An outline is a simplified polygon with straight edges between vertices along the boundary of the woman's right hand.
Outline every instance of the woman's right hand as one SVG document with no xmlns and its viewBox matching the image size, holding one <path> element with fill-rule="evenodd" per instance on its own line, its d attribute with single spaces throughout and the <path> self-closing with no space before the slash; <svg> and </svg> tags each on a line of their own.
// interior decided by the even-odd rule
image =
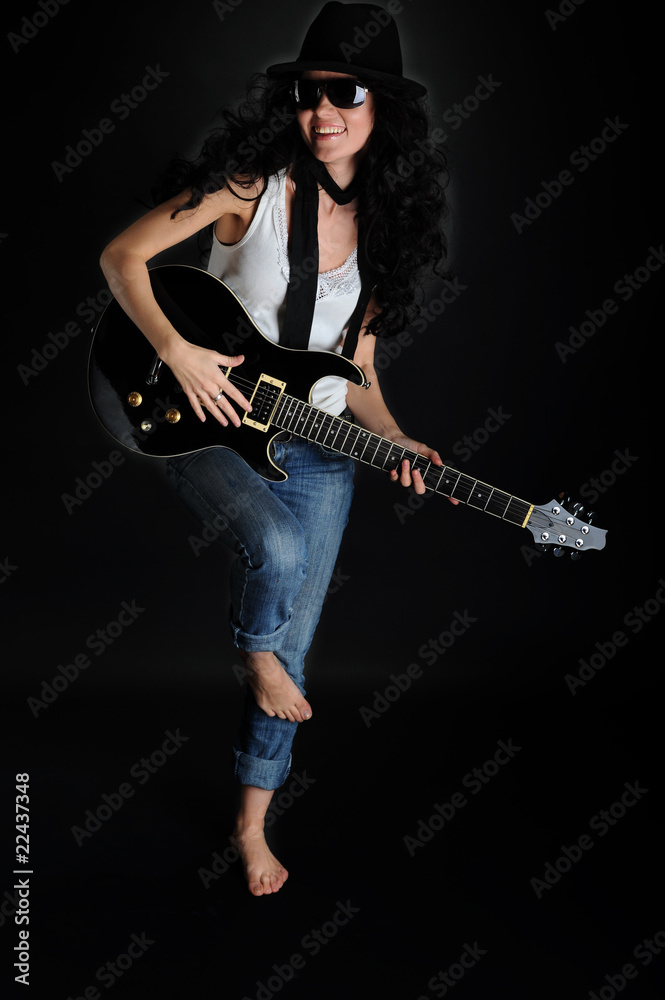
<svg viewBox="0 0 665 1000">
<path fill-rule="evenodd" d="M 237 427 L 241 426 L 241 418 L 233 407 L 231 400 L 235 401 L 243 409 L 248 412 L 252 410 L 250 403 L 239 389 L 223 375 L 221 369 L 235 368 L 243 363 L 244 355 L 227 356 L 214 351 L 199 347 L 186 341 L 182 338 L 177 338 L 161 356 L 161 360 L 169 367 L 185 393 L 195 413 L 202 422 L 206 421 L 205 409 L 212 414 L 219 423 L 226 427 L 230 423 Z M 220 393 L 224 394 L 216 402 L 215 399 Z"/>
</svg>

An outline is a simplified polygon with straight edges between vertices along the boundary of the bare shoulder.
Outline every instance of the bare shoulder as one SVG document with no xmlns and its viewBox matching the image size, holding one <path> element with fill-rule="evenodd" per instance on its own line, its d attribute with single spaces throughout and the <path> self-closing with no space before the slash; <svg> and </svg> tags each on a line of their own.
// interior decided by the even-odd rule
<svg viewBox="0 0 665 1000">
<path fill-rule="evenodd" d="M 194 208 L 185 207 L 190 199 L 191 191 L 187 190 L 156 207 L 140 218 L 116 237 L 104 250 L 104 255 L 107 259 L 134 253 L 147 261 L 160 252 L 186 239 L 211 224 L 217 223 L 222 219 L 236 220 L 240 224 L 248 225 L 255 211 L 263 186 L 260 180 L 258 183 L 250 183 L 234 192 L 227 187 L 204 195 L 200 203 Z"/>
<path fill-rule="evenodd" d="M 241 177 L 230 179 L 222 191 L 216 193 L 218 196 L 212 205 L 217 239 L 224 244 L 233 245 L 241 240 L 249 228 L 257 210 L 264 187 L 262 179 L 255 181 Z"/>
<path fill-rule="evenodd" d="M 228 179 L 223 188 L 205 195 L 200 204 L 193 212 L 198 212 L 205 217 L 207 222 L 213 222 L 227 215 L 244 216 L 253 216 L 264 189 L 263 179 L 256 181 L 241 176 L 233 179 Z"/>
</svg>

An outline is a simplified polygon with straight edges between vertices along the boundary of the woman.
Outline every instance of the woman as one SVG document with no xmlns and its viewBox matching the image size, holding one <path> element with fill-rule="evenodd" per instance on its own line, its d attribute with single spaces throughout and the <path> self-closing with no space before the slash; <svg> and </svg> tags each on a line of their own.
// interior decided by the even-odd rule
<svg viewBox="0 0 665 1000">
<path fill-rule="evenodd" d="M 446 247 L 439 223 L 445 206 L 441 182 L 445 159 L 427 140 L 428 126 L 421 99 L 426 88 L 403 77 L 398 30 L 389 14 L 376 5 L 327 3 L 310 27 L 297 62 L 270 67 L 260 93 L 236 113 L 224 112 L 225 126 L 207 141 L 197 163 L 178 165 L 178 196 L 168 199 L 112 241 L 101 256 L 102 268 L 117 299 L 177 378 L 199 420 L 236 426 L 251 404 L 219 370 L 242 366 L 243 356 L 229 357 L 186 342 L 161 312 L 152 296 L 146 263 L 159 252 L 208 227 L 213 227 L 209 269 L 233 288 L 265 335 L 290 347 L 343 351 L 364 370 L 369 387 L 352 385 L 333 377 L 317 384 L 312 402 L 335 415 L 349 409 L 358 424 L 442 465 L 438 452 L 405 436 L 384 403 L 373 366 L 375 337 L 399 332 L 415 313 L 418 282 L 426 268 L 444 260 Z M 248 699 L 234 751 L 242 796 L 233 838 L 243 860 L 250 891 L 257 896 L 279 891 L 289 874 L 267 847 L 262 826 L 272 795 L 289 774 L 292 742 L 297 725 L 313 716 L 303 683 L 304 662 L 336 560 L 352 496 L 353 461 L 302 439 L 281 435 L 274 445 L 274 458 L 290 476 L 286 483 L 267 483 L 231 450 L 216 448 L 168 460 L 169 475 L 186 504 L 202 519 L 215 518 L 242 496 L 242 514 L 229 520 L 225 539 L 233 550 L 231 628 L 248 676 Z M 420 475 L 405 462 L 389 476 L 420 494 L 426 490 Z M 368 44 L 344 59 L 359 28 Z"/>
</svg>

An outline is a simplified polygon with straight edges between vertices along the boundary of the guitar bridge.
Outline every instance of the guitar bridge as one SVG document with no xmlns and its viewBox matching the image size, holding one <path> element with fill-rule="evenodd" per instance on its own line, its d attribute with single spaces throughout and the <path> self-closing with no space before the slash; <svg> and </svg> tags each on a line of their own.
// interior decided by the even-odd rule
<svg viewBox="0 0 665 1000">
<path fill-rule="evenodd" d="M 277 405 L 286 387 L 286 383 L 261 373 L 251 398 L 252 412 L 243 414 L 242 422 L 258 430 L 267 431 L 271 423 Z"/>
</svg>

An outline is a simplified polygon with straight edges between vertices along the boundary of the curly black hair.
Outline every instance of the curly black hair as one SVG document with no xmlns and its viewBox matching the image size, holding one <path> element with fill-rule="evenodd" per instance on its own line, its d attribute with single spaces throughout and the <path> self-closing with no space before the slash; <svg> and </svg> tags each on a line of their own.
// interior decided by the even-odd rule
<svg viewBox="0 0 665 1000">
<path fill-rule="evenodd" d="M 373 272 L 374 296 L 381 312 L 370 321 L 366 332 L 383 337 L 399 333 L 419 314 L 424 282 L 432 275 L 444 276 L 447 256 L 447 241 L 443 226 L 448 210 L 445 192 L 448 176 L 445 153 L 430 137 L 430 124 L 424 100 L 369 79 L 365 81 L 375 98 L 374 125 L 359 177 L 358 214 L 360 228 L 364 236 L 366 258 Z M 205 140 L 198 157 L 192 161 L 176 157 L 153 194 L 160 201 L 188 189 L 190 197 L 172 213 L 197 207 L 205 195 L 227 186 L 242 198 L 242 190 L 264 188 L 271 176 L 285 168 L 293 168 L 306 153 L 297 122 L 289 79 L 272 80 L 258 73 L 249 82 L 246 99 L 236 108 L 221 109 L 221 124 Z"/>
</svg>

